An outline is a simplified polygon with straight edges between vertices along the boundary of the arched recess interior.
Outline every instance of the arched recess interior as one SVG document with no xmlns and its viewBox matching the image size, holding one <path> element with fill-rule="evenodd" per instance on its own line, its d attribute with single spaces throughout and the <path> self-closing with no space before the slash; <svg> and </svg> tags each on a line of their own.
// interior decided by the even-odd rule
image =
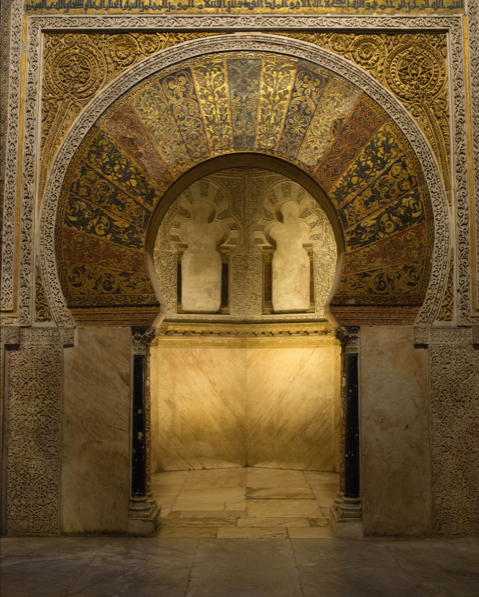
<svg viewBox="0 0 479 597">
<path fill-rule="evenodd" d="M 434 220 L 430 193 L 418 158 L 403 132 L 383 108 L 359 87 L 328 68 L 298 57 L 269 51 L 232 51 L 215 53 L 210 42 L 210 54 L 187 59 L 149 75 L 111 104 L 85 135 L 70 161 L 60 192 L 55 233 L 56 257 L 62 291 L 75 321 L 82 324 L 144 325 L 153 321 L 160 308 L 151 280 L 147 260 L 148 244 L 172 195 L 173 184 L 194 168 L 232 155 L 261 154 L 282 160 L 304 173 L 304 181 L 314 181 L 329 199 L 341 227 L 344 240 L 344 259 L 340 278 L 328 308 L 341 325 L 412 324 L 423 304 L 429 282 L 434 240 Z"/>
</svg>

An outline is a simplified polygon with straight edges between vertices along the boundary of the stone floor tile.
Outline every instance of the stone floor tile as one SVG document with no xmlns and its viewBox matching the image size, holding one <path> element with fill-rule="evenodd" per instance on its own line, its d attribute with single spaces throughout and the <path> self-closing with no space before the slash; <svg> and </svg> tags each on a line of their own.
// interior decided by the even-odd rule
<svg viewBox="0 0 479 597">
<path fill-rule="evenodd" d="M 160 566 L 169 568 L 182 567 L 191 567 L 197 548 L 197 539 L 167 539 L 157 537 L 121 537 L 109 538 L 105 545 L 98 553 L 91 563 L 93 567 L 111 566 L 128 567 L 156 567 Z"/>
<path fill-rule="evenodd" d="M 88 563 L 93 559 L 100 550 L 108 541 L 108 537 L 82 537 L 80 541 L 78 537 L 20 537 L 11 545 L 7 553 L 10 563 L 27 562 L 33 559 L 38 562 L 43 560 L 48 561 L 54 560 L 71 559 Z"/>
<path fill-rule="evenodd" d="M 329 519 L 328 519 L 324 517 L 322 518 L 308 518 L 309 525 L 312 527 L 329 527 Z"/>
<path fill-rule="evenodd" d="M 330 516 L 330 507 L 320 507 L 322 514 L 325 518 L 329 518 Z"/>
<path fill-rule="evenodd" d="M 203 488 L 207 489 L 214 488 L 241 488 L 246 486 L 246 468 L 229 468 L 225 469 L 218 469 L 190 471 L 184 485 L 184 489 L 197 488 Z"/>
<path fill-rule="evenodd" d="M 221 518 L 240 517 L 244 517 L 247 515 L 246 506 L 246 500 L 244 503 L 243 509 L 239 510 L 225 510 L 217 511 L 213 510 L 185 511 L 172 511 L 169 515 L 169 517 L 177 516 L 182 517 L 208 517 Z"/>
<path fill-rule="evenodd" d="M 253 487 L 270 488 L 275 487 L 286 488 L 310 488 L 310 487 L 302 471 L 259 468 L 248 467 L 247 470 L 247 479 L 246 483 L 247 487 Z"/>
<path fill-rule="evenodd" d="M 289 538 L 285 527 L 263 527 L 259 528 L 253 527 L 226 527 L 218 529 L 218 539 L 229 538 L 280 538 L 284 539 Z"/>
<path fill-rule="evenodd" d="M 362 540 L 364 541 L 341 539 L 326 540 L 304 539 L 295 539 L 292 544 L 298 566 L 313 567 L 323 570 L 335 571 L 350 568 L 358 568 L 375 566 L 397 568 L 398 566 L 395 560 L 386 548 L 380 541 L 372 540 Z"/>
<path fill-rule="evenodd" d="M 187 591 L 186 597 L 302 597 L 301 590 L 290 541 L 273 539 L 219 539 L 213 540 L 201 539 L 199 543 L 198 550 Z"/>
<path fill-rule="evenodd" d="M 403 571 L 414 580 L 415 585 L 421 593 L 427 596 L 432 595 L 439 597 L 476 597 L 479 593 L 479 552 L 474 544 L 456 543 L 433 539 L 431 540 L 409 540 L 390 542 L 385 542 L 386 548 Z M 459 594 L 458 587 L 462 587 Z"/>
<path fill-rule="evenodd" d="M 195 489 L 183 489 L 180 493 L 173 507 L 172 511 L 197 511 L 202 510 L 206 511 L 239 510 L 246 509 L 243 504 L 245 497 L 245 488 L 225 488 L 209 489 L 197 488 Z"/>
<path fill-rule="evenodd" d="M 315 490 L 314 492 L 315 498 L 320 508 L 330 507 L 333 504 L 337 494 L 336 492 L 321 492 Z"/>
<path fill-rule="evenodd" d="M 217 535 L 218 527 L 212 526 L 186 526 L 182 527 L 178 526 L 171 526 L 169 527 L 159 527 L 157 534 L 158 537 L 167 538 L 199 537 L 215 538 Z"/>
<path fill-rule="evenodd" d="M 165 597 L 180 597 L 184 596 L 190 573 L 190 567 L 142 567 L 104 566 L 100 567 L 90 567 L 68 592 L 67 597 Z"/>
<path fill-rule="evenodd" d="M 285 517 L 243 517 L 237 519 L 237 527 L 283 527 L 287 528 L 294 527 L 298 528 L 311 526 L 309 521 L 307 518 Z M 326 525 L 328 524 L 325 518 Z"/>
<path fill-rule="evenodd" d="M 417 591 L 411 579 L 406 576 L 398 567 L 388 567 L 384 568 L 378 567 L 349 568 L 332 572 L 323 568 L 298 566 L 299 574 L 304 597 L 423 597 L 421 593 Z M 328 544 L 328 540 L 324 540 L 324 544 Z"/>
<path fill-rule="evenodd" d="M 272 499 L 268 500 L 247 500 L 247 508 L 248 516 L 253 517 L 280 517 L 284 516 L 301 517 L 321 517 L 321 513 L 315 500 L 275 500 Z"/>
<path fill-rule="evenodd" d="M 0 579 L 0 594 L 4 597 L 64 597 L 77 581 L 89 569 L 89 562 L 85 559 L 74 560 L 67 551 L 64 558 L 51 557 L 49 560 L 44 554 L 41 559 L 37 559 L 33 556 L 29 556 L 25 559 L 11 558 L 7 555 L 2 558 L 2 565 Z M 94 556 L 95 552 L 90 554 L 90 559 Z"/>
<path fill-rule="evenodd" d="M 236 526 L 237 522 L 237 517 L 224 516 L 226 517 L 168 517 L 161 520 L 160 528 L 163 527 L 172 527 L 203 526 L 217 526 L 215 527 L 223 526 Z"/>
<path fill-rule="evenodd" d="M 291 488 L 287 487 L 283 488 L 275 487 L 272 488 L 248 487 L 246 489 L 246 498 L 249 499 L 316 499 L 310 488 Z"/>
<path fill-rule="evenodd" d="M 290 538 L 292 539 L 301 538 L 299 539 L 318 538 L 324 539 L 328 538 L 332 538 L 331 530 L 328 525 L 327 527 L 314 526 L 309 528 L 288 528 L 288 533 Z"/>
</svg>

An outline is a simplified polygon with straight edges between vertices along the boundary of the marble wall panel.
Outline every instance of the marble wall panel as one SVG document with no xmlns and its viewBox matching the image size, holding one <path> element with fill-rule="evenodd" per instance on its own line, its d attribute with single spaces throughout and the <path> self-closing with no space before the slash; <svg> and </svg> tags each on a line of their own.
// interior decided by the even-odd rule
<svg viewBox="0 0 479 597">
<path fill-rule="evenodd" d="M 287 348 L 248 348 L 246 385 L 247 389 L 248 466 L 309 470 L 335 471 L 335 400 L 339 400 L 335 378 L 336 362 L 339 358 L 339 347 L 335 346 Z"/>
<path fill-rule="evenodd" d="M 67 534 L 90 533 L 123 533 L 127 531 L 129 499 L 130 493 L 130 426 L 131 394 L 131 333 L 129 328 L 112 328 L 87 327 L 78 329 L 78 345 L 65 350 L 64 369 L 62 499 L 62 532 Z"/>
<path fill-rule="evenodd" d="M 431 516 L 428 391 L 428 355 L 426 349 L 413 347 L 413 327 L 361 327 L 360 353 L 361 483 L 365 535 L 425 535 L 429 533 Z"/>
<path fill-rule="evenodd" d="M 151 363 L 152 435 L 153 461 L 159 470 L 187 470 L 192 469 L 238 467 L 246 465 L 245 413 L 245 395 L 246 353 L 242 348 L 189 347 L 152 347 Z"/>
<path fill-rule="evenodd" d="M 336 453 L 339 442 L 339 346 L 273 348 L 153 347 L 151 363 L 152 431 L 152 470 L 176 470 L 246 466 L 334 471 L 339 464 Z"/>
</svg>

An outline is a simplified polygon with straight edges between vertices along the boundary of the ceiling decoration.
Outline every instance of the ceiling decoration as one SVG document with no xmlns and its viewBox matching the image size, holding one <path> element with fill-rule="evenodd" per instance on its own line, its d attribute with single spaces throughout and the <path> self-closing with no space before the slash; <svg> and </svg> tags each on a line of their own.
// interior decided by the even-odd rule
<svg viewBox="0 0 479 597">
<path fill-rule="evenodd" d="M 422 304 L 429 279 L 433 232 L 429 195 L 416 157 L 402 132 L 374 101 L 348 81 L 330 71 L 305 61 L 276 54 L 244 51 L 213 54 L 189 60 L 150 76 L 116 101 L 92 127 L 74 156 L 64 181 L 58 213 L 57 250 L 62 285 L 69 307 L 151 305 L 158 303 L 149 279 L 145 256 L 146 233 L 152 213 L 170 185 L 192 167 L 218 155 L 252 152 L 273 156 L 292 163 L 310 175 L 330 198 L 342 227 L 347 248 L 342 277 L 333 306 L 361 305 L 365 306 L 400 305 L 417 310 Z"/>
</svg>

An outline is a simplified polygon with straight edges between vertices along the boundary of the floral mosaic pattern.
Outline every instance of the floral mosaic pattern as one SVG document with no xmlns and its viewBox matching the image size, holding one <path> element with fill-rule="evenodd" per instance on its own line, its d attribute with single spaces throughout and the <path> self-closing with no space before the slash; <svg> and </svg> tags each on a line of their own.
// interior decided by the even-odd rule
<svg viewBox="0 0 479 597">
<path fill-rule="evenodd" d="M 60 208 L 61 225 L 57 227 L 57 246 L 64 292 L 70 307 L 105 305 L 154 305 L 157 300 L 148 278 L 145 256 L 146 231 L 152 213 L 171 183 L 193 166 L 215 156 L 243 152 L 268 154 L 290 162 L 308 173 L 329 196 L 342 226 L 346 249 L 343 276 L 333 304 L 421 306 L 429 278 L 432 235 L 430 201 L 419 164 L 407 140 L 390 118 L 371 98 L 331 71 L 298 59 L 266 53 L 231 52 L 196 58 L 150 76 L 112 105 L 90 131 L 72 161 L 63 186 Z M 72 249 L 73 234 L 80 249 Z"/>
</svg>

